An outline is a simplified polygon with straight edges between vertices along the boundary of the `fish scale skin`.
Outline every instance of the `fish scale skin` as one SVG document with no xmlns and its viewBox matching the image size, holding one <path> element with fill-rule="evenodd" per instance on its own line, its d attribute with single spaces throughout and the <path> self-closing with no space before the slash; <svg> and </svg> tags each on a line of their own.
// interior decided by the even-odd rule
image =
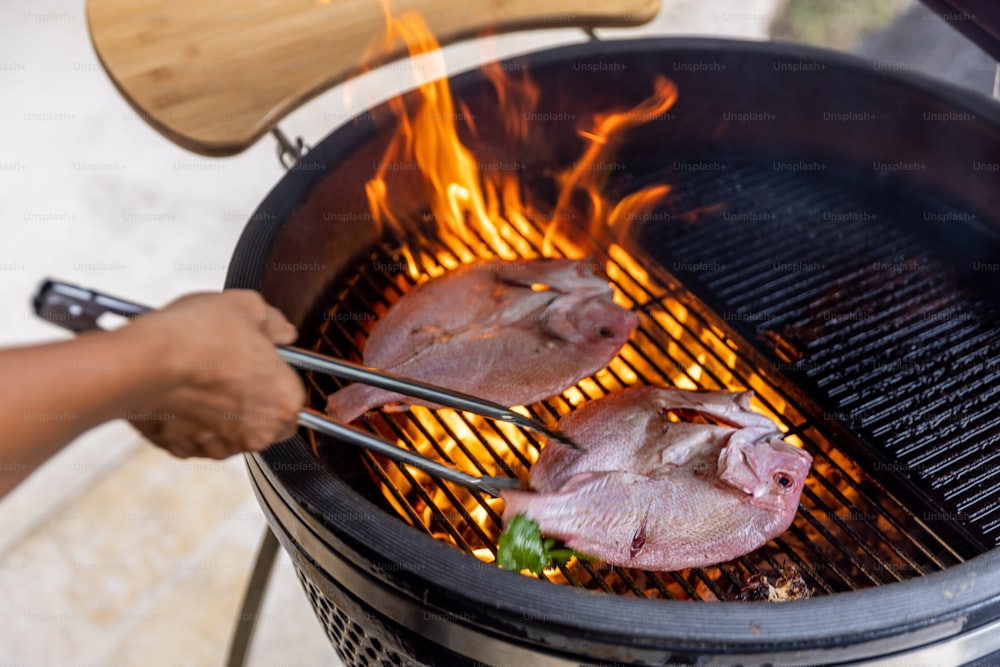
<svg viewBox="0 0 1000 667">
<path fill-rule="evenodd" d="M 749 411 L 749 398 L 752 392 L 696 392 L 652 386 L 638 386 L 614 393 L 584 405 L 560 420 L 559 429 L 580 443 L 580 451 L 562 447 L 545 447 L 531 472 L 532 487 L 541 491 L 557 490 L 574 473 L 595 470 L 627 470 L 648 475 L 681 464 L 691 451 L 708 446 L 721 450 L 735 430 L 724 426 L 668 421 L 665 417 L 666 410 L 687 410 L 750 429 L 756 434 L 778 433 L 768 417 Z"/>
<path fill-rule="evenodd" d="M 695 392 L 646 386 L 627 389 L 588 403 L 562 419 L 557 427 L 582 448 L 578 452 L 555 443 L 547 444 L 531 471 L 531 488 L 538 492 L 503 491 L 505 521 L 522 512 L 540 524 L 543 535 L 563 540 L 574 549 L 614 565 L 655 570 L 672 570 L 717 564 L 748 553 L 785 531 L 792 522 L 811 462 L 809 454 L 786 443 L 769 419 L 749 411 L 750 392 Z M 728 426 L 667 421 L 666 410 L 685 410 L 733 424 Z M 781 488 L 773 476 L 779 471 L 794 482 L 788 490 Z M 641 549 L 634 548 L 640 529 L 646 533 Z"/>
<path fill-rule="evenodd" d="M 557 394 L 609 364 L 638 325 L 637 315 L 613 303 L 613 293 L 606 281 L 589 273 L 583 263 L 569 260 L 523 260 L 512 262 L 492 261 L 466 265 L 419 285 L 393 306 L 374 328 L 364 346 L 363 363 L 389 372 L 477 396 L 507 406 L 531 404 Z M 433 404 L 362 384 L 352 384 L 330 395 L 326 411 L 339 421 L 350 422 L 373 408 L 392 403 Z M 534 290 L 531 285 L 547 285 L 550 289 Z"/>
</svg>

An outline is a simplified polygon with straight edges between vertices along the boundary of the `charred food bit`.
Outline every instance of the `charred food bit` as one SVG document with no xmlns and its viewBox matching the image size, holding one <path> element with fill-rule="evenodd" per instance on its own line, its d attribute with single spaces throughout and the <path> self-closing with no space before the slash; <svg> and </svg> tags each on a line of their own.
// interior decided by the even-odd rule
<svg viewBox="0 0 1000 667">
<path fill-rule="evenodd" d="M 813 593 L 794 564 L 781 569 L 780 574 L 773 578 L 773 584 L 765 574 L 747 575 L 744 586 L 733 599 L 740 601 L 756 601 L 779 602 L 811 598 Z"/>
</svg>

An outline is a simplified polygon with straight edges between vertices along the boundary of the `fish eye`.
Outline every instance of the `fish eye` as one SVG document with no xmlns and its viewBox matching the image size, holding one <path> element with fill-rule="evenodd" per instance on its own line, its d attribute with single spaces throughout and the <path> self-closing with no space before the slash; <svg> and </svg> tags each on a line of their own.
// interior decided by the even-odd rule
<svg viewBox="0 0 1000 667">
<path fill-rule="evenodd" d="M 598 335 L 604 338 L 609 338 L 613 336 L 613 331 L 609 328 L 601 326 L 596 329 Z"/>
<path fill-rule="evenodd" d="M 791 488 L 794 484 L 794 480 L 787 474 L 782 472 L 779 472 L 774 475 L 773 479 L 781 488 L 786 490 Z"/>
</svg>

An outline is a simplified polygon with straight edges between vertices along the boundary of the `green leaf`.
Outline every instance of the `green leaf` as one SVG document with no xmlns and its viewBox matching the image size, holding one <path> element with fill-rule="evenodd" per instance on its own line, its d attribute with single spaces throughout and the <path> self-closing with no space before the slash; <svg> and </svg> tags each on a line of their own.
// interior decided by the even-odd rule
<svg viewBox="0 0 1000 667">
<path fill-rule="evenodd" d="M 547 564 L 545 545 L 543 544 L 539 524 L 520 512 L 509 521 L 498 541 L 497 563 L 501 568 L 517 572 L 527 569 L 536 574 L 540 574 Z"/>
<path fill-rule="evenodd" d="M 520 512 L 509 521 L 498 541 L 497 563 L 501 568 L 518 572 L 526 569 L 539 576 L 546 567 L 564 564 L 574 557 L 581 559 L 590 558 L 564 546 L 553 539 L 542 539 L 539 524 Z"/>
</svg>

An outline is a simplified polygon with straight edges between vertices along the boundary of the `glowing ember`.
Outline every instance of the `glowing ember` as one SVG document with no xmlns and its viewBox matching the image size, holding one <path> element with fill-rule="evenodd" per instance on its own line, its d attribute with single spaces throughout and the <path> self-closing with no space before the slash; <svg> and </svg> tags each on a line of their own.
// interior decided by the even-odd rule
<svg viewBox="0 0 1000 667">
<path fill-rule="evenodd" d="M 804 419 L 795 403 L 761 369 L 750 365 L 747 357 L 735 351 L 725 333 L 693 310 L 682 291 L 671 290 L 654 305 L 644 307 L 641 328 L 607 369 L 532 410 L 554 420 L 584 402 L 639 382 L 694 388 L 740 390 L 752 387 L 757 393 L 753 408 L 773 418 L 788 433 L 787 440 L 798 447 L 808 442 L 816 456 L 799 519 L 781 540 L 737 561 L 710 568 L 673 573 L 654 573 L 610 567 L 603 564 L 573 561 L 559 570 L 546 570 L 539 578 L 556 583 L 635 597 L 728 600 L 749 575 L 774 573 L 794 564 L 819 595 L 848 587 L 840 581 L 867 581 L 866 577 L 913 576 L 926 562 L 871 536 L 875 529 L 891 535 L 913 524 L 907 516 L 886 513 L 878 496 L 854 480 L 862 479 L 861 470 L 811 426 L 803 428 Z M 401 445 L 474 474 L 511 475 L 524 479 L 540 448 L 534 436 L 510 425 L 486 420 L 467 413 L 414 407 L 404 412 L 376 411 L 367 418 L 368 426 Z M 488 564 L 495 560 L 502 502 L 429 477 L 422 472 L 363 454 L 378 482 L 379 491 L 402 521 Z M 623 299 L 644 303 L 643 290 L 663 290 L 663 280 L 642 270 L 640 260 L 620 245 L 607 246 L 607 275 L 615 277 Z M 412 247 L 415 256 L 442 256 L 440 239 L 428 236 Z M 389 303 L 410 285 L 396 276 L 380 275 Z M 860 558 L 847 544 L 864 543 Z M 538 227 L 530 235 L 536 242 L 542 235 Z M 334 333 L 336 317 L 326 322 Z"/>
</svg>

